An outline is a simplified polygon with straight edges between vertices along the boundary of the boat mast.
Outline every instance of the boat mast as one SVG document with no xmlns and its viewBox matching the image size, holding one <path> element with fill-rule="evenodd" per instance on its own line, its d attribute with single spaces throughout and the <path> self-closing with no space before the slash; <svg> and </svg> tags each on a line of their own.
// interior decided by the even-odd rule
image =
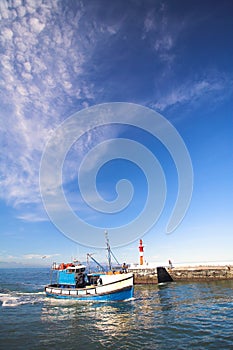
<svg viewBox="0 0 233 350">
<path fill-rule="evenodd" d="M 111 250 L 109 242 L 108 233 L 106 229 L 105 234 L 106 244 L 107 248 L 105 249 L 107 249 L 108 257 L 108 264 L 110 272 L 112 270 L 111 257 Z"/>
</svg>

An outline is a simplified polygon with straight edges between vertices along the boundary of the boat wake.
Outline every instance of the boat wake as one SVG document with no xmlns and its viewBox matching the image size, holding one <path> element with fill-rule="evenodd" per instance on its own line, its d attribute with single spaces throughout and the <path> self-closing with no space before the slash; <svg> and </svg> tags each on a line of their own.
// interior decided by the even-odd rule
<svg viewBox="0 0 233 350">
<path fill-rule="evenodd" d="M 29 293 L 19 292 L 9 292 L 5 293 L 0 293 L 0 305 L 3 307 L 17 307 L 21 305 L 28 304 L 33 304 L 42 302 L 44 299 L 44 293 L 42 292 Z"/>
</svg>

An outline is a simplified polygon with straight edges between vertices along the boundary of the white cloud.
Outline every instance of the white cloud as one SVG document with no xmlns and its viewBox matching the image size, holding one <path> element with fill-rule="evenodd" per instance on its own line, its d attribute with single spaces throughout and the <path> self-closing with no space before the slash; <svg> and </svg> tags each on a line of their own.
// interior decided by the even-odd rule
<svg viewBox="0 0 233 350">
<path fill-rule="evenodd" d="M 149 13 L 145 19 L 144 24 L 144 28 L 146 32 L 149 32 L 156 29 L 156 24 L 153 17 L 152 13 Z"/>
<path fill-rule="evenodd" d="M 32 213 L 28 213 L 22 214 L 16 217 L 19 219 L 26 222 L 44 222 L 49 220 L 48 217 L 42 217 L 40 213 L 39 212 L 38 216 L 36 212 Z"/>
<path fill-rule="evenodd" d="M 20 6 L 21 6 L 22 3 L 21 0 L 13 0 L 12 3 L 12 7 L 16 8 Z"/>
<path fill-rule="evenodd" d="M 21 257 L 26 260 L 42 259 L 48 259 L 53 257 L 60 256 L 60 254 L 46 254 L 40 255 L 42 254 L 29 253 L 31 254 L 26 254 Z"/>
<path fill-rule="evenodd" d="M 40 22 L 37 18 L 31 18 L 29 21 L 30 25 L 32 29 L 35 33 L 39 33 L 45 28 L 45 24 Z"/>
<path fill-rule="evenodd" d="M 26 8 L 23 6 L 21 6 L 17 8 L 17 13 L 18 17 L 23 17 L 26 13 Z"/>
<path fill-rule="evenodd" d="M 176 58 L 174 49 L 176 46 L 179 38 L 182 33 L 185 32 L 188 21 L 184 17 L 181 21 L 175 14 L 171 16 L 168 3 L 158 3 L 153 6 L 153 10 L 150 9 L 145 18 L 144 23 L 144 28 L 142 36 L 143 39 L 148 41 L 156 56 L 156 58 L 163 62 L 167 65 L 167 69 L 171 70 L 172 64 Z"/>
<path fill-rule="evenodd" d="M 210 75 L 208 78 L 198 81 L 194 82 L 192 81 L 188 81 L 172 89 L 168 90 L 168 92 L 158 99 L 159 101 L 153 104 L 155 108 L 162 111 L 168 107 L 178 104 L 183 103 L 189 102 L 190 104 L 195 103 L 211 96 L 218 94 L 225 89 L 228 83 L 224 81 L 226 79 L 223 77 Z"/>
<path fill-rule="evenodd" d="M 6 251 L 1 251 L 0 254 L 0 263 L 6 265 L 6 267 L 14 266 L 21 266 L 24 264 L 29 265 L 27 264 L 37 263 L 42 264 L 48 262 L 48 260 L 55 258 L 53 257 L 58 257 L 61 255 L 57 253 L 49 254 L 44 253 L 46 254 L 31 253 L 20 255 L 14 255 L 10 254 Z"/>
<path fill-rule="evenodd" d="M 24 67 L 26 72 L 31 72 L 31 66 L 30 61 L 29 63 L 28 61 L 24 63 Z"/>
<path fill-rule="evenodd" d="M 170 51 L 174 44 L 174 39 L 170 36 L 172 35 L 166 34 L 168 35 L 164 35 L 163 37 L 156 40 L 155 39 L 155 44 L 154 46 L 156 51 Z"/>
<path fill-rule="evenodd" d="M 2 32 L 2 38 L 3 36 L 6 40 L 10 41 L 12 39 L 13 35 L 13 33 L 11 29 L 6 27 Z"/>
<path fill-rule="evenodd" d="M 8 8 L 8 4 L 6 0 L 2 0 L 1 2 L 0 0 L 0 18 L 3 19 L 8 19 L 9 15 Z"/>
<path fill-rule="evenodd" d="M 96 38 L 101 30 L 96 24 L 94 31 L 91 23 L 85 21 L 86 30 L 90 29 L 90 42 L 86 41 L 86 34 L 80 24 L 84 11 L 82 6 L 77 5 L 75 17 L 71 20 L 72 13 L 65 13 L 59 1 L 49 1 L 45 4 L 41 0 L 31 1 L 15 1 L 10 8 L 8 1 L 0 1 L 1 30 L 0 37 L 0 44 L 2 48 L 0 55 L 0 74 L 2 79 L 0 86 L 4 92 L 0 97 L 1 105 L 7 107 L 0 110 L 1 118 L 0 131 L 2 135 L 1 140 L 1 149 L 4 155 L 0 166 L 1 180 L 1 197 L 10 204 L 17 207 L 26 203 L 40 203 L 39 176 L 40 159 L 46 143 L 52 132 L 72 110 L 73 104 L 80 103 L 80 107 L 89 105 L 94 98 L 94 87 L 86 78 L 79 79 L 80 75 L 84 73 L 83 65 L 90 59 Z M 41 220 L 41 216 L 37 210 L 36 215 L 30 215 L 24 212 L 20 218 L 28 221 Z M 105 30 L 105 35 L 113 35 L 114 29 Z"/>
</svg>

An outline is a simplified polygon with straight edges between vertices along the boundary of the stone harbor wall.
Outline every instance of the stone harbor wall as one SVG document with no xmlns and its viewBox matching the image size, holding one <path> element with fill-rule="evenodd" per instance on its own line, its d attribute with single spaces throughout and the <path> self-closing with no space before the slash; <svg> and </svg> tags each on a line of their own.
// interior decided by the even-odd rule
<svg viewBox="0 0 233 350">
<path fill-rule="evenodd" d="M 233 279 L 233 265 L 228 265 L 224 266 L 207 266 L 185 267 L 175 267 L 171 269 L 169 268 L 165 268 L 170 275 L 174 281 L 205 281 L 222 280 Z M 133 270 L 134 276 L 134 284 L 158 284 L 157 275 L 157 269 L 149 269 Z"/>
<path fill-rule="evenodd" d="M 132 269 L 134 268 L 130 269 L 129 268 L 129 272 L 133 272 L 134 274 L 134 284 L 156 284 L 158 283 L 157 274 L 157 269 L 155 268 L 141 268 L 143 269 L 138 268 Z"/>
<path fill-rule="evenodd" d="M 156 284 L 158 283 L 157 274 L 158 273 L 154 274 L 148 274 L 144 275 L 136 273 L 134 273 L 134 284 Z"/>
<path fill-rule="evenodd" d="M 233 279 L 233 266 L 198 266 L 200 267 L 182 268 L 178 268 L 168 269 L 169 274 L 171 275 L 174 281 L 181 281 L 212 280 L 216 280 Z"/>
</svg>

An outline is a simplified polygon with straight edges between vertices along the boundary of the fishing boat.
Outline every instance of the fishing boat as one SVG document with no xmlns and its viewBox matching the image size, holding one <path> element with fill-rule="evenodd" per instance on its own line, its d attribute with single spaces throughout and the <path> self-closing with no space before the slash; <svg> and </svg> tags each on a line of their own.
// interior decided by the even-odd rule
<svg viewBox="0 0 233 350">
<path fill-rule="evenodd" d="M 53 263 L 51 271 L 51 279 L 50 284 L 45 287 L 45 292 L 48 297 L 86 301 L 119 301 L 129 299 L 133 297 L 133 290 L 134 280 L 132 272 L 127 272 L 127 269 L 124 263 L 122 269 L 117 271 L 112 267 L 111 254 L 119 265 L 119 263 L 111 250 L 106 232 L 105 231 L 107 247 L 108 255 L 108 271 L 92 257 L 92 254 L 87 254 L 87 257 L 90 258 L 101 268 L 102 272 L 87 273 L 86 266 L 76 261 L 66 264 L 63 263 L 59 264 Z M 56 283 L 52 283 L 53 279 L 53 272 L 56 271 Z"/>
<path fill-rule="evenodd" d="M 52 269 L 57 271 L 57 283 L 50 284 L 45 287 L 45 292 L 48 297 L 86 301 L 119 301 L 129 299 L 133 297 L 133 273 L 117 272 L 110 271 L 106 273 L 86 273 L 86 266 L 81 264 L 76 264 L 72 263 L 66 264 L 63 263 L 59 265 L 54 264 Z"/>
</svg>

